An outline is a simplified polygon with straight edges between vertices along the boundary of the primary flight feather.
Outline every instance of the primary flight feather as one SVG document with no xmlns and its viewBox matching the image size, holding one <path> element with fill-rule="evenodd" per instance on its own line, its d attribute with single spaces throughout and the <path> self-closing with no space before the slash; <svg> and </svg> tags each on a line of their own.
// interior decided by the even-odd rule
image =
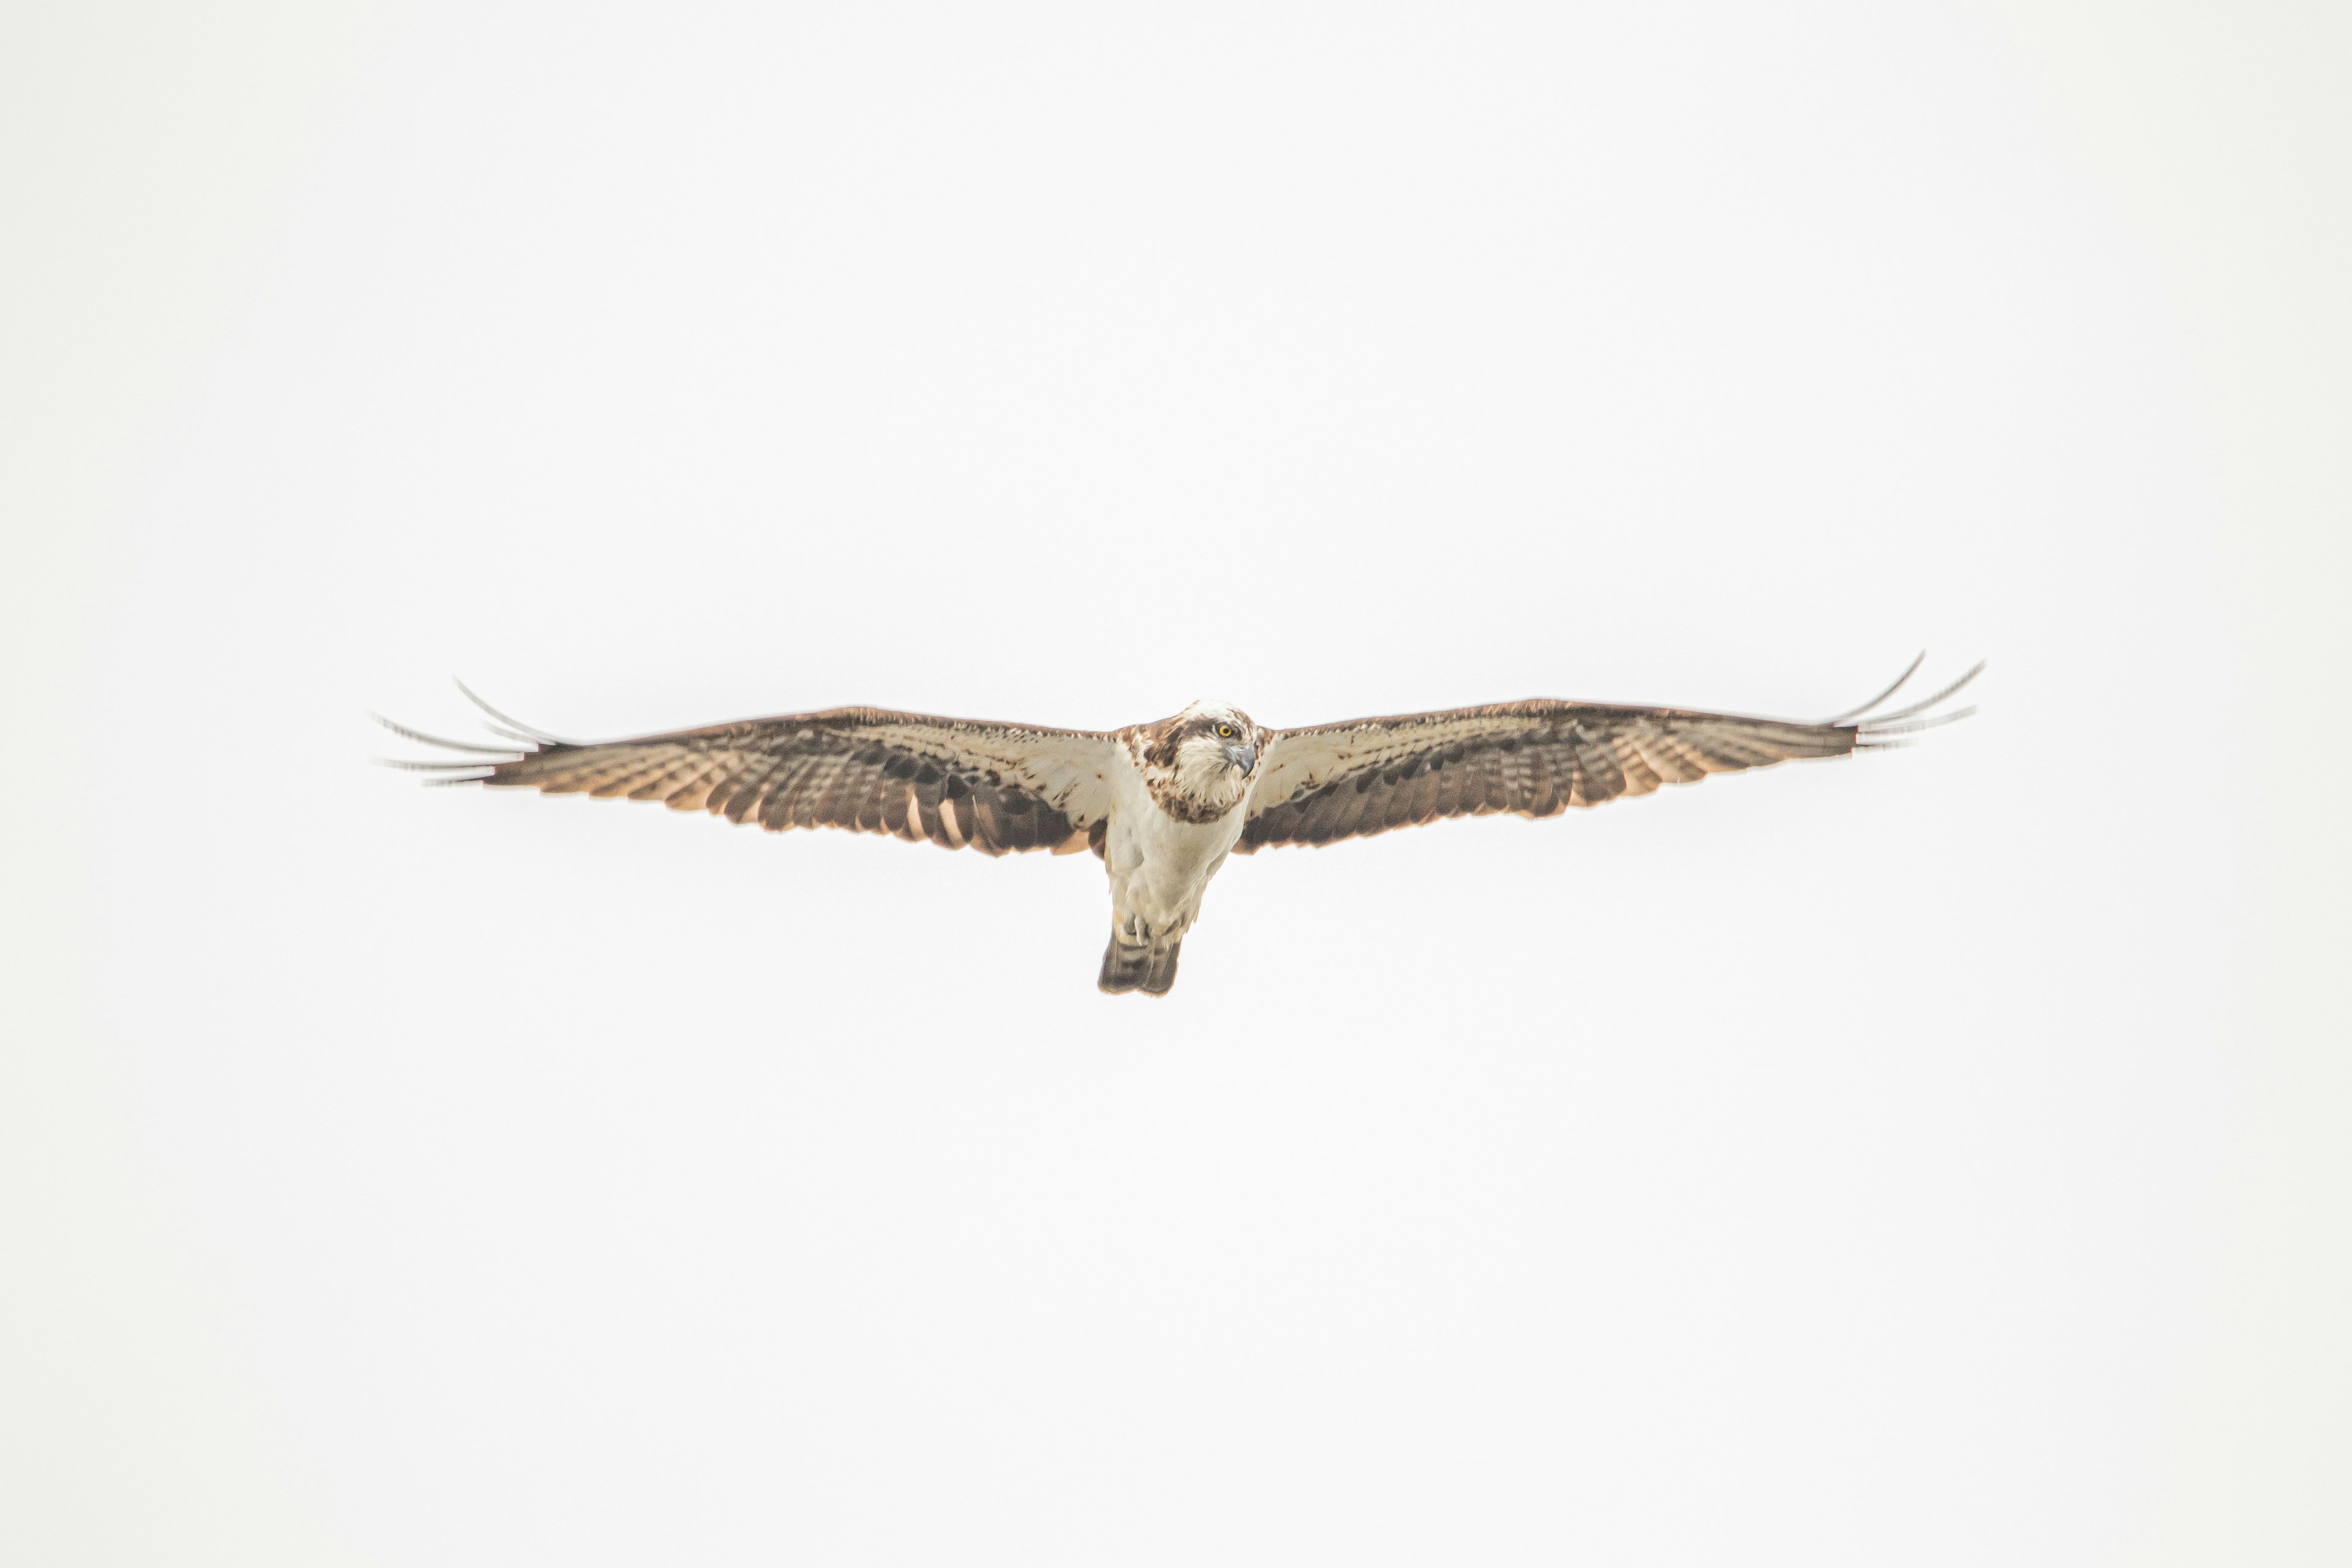
<svg viewBox="0 0 2352 1568">
<path fill-rule="evenodd" d="M 835 826 L 984 852 L 1093 849 L 1108 869 L 1113 921 L 1097 983 L 1104 992 L 1167 994 L 1206 886 L 1230 855 L 1277 845 L 1321 845 L 1447 817 L 1507 812 L 1537 818 L 1725 773 L 1895 744 L 1910 732 L 1966 717 L 1974 710 L 1933 712 L 1983 668 L 1980 663 L 1931 699 L 1881 712 L 1925 657 L 1873 701 L 1829 721 L 1807 722 L 1681 710 L 1544 700 L 1356 721 L 1289 731 L 1265 728 L 1229 704 L 1198 701 L 1172 718 L 1105 732 L 948 719 L 858 707 L 778 717 L 604 742 L 562 741 L 484 708 L 501 746 L 453 742 L 382 721 L 404 738 L 469 754 L 464 761 L 393 763 L 457 783 L 651 800 L 771 828 Z"/>
</svg>

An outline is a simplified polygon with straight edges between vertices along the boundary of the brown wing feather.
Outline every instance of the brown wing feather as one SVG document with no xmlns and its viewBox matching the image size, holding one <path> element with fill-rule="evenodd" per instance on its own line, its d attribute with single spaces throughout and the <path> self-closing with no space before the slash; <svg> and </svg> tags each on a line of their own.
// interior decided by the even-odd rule
<svg viewBox="0 0 2352 1568">
<path fill-rule="evenodd" d="M 467 746 L 481 761 L 403 765 L 442 773 L 446 782 L 663 802 L 677 810 L 699 810 L 777 831 L 822 826 L 883 834 L 994 854 L 1041 848 L 1063 852 L 1087 847 L 1090 831 L 1108 816 L 1113 739 L 1095 732 L 988 723 L 865 709 L 845 709 L 598 743 L 519 740 L 510 752 Z M 409 739 L 452 744 L 391 725 Z"/>
<path fill-rule="evenodd" d="M 1267 845 L 1327 843 L 1447 817 L 1507 812 L 1536 817 L 1653 792 L 1662 786 L 1796 759 L 1838 757 L 1872 743 L 1873 722 L 1811 723 L 1698 711 L 1539 700 L 1278 731 L 1235 851 L 1245 854 Z"/>
</svg>

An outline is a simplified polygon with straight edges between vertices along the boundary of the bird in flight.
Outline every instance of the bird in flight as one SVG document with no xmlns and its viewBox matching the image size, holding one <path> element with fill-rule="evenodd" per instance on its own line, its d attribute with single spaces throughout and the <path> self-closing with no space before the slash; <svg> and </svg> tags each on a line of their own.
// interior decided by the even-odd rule
<svg viewBox="0 0 2352 1568">
<path fill-rule="evenodd" d="M 1324 845 L 1448 817 L 1510 813 L 1535 819 L 1730 772 L 1901 744 L 1915 732 L 1968 717 L 1975 710 L 1937 710 L 1983 668 L 1981 662 L 1927 700 L 1882 711 L 1924 662 L 1924 654 L 1891 686 L 1863 706 L 1820 722 L 1544 699 L 1276 731 L 1224 702 L 1196 702 L 1172 717 L 1108 731 L 1076 731 L 848 707 L 607 742 L 566 741 L 509 719 L 464 689 L 502 745 L 447 741 L 380 719 L 399 736 L 464 755 L 457 761 L 392 761 L 445 782 L 656 801 L 778 831 L 827 826 L 983 852 L 1091 850 L 1108 868 L 1113 921 L 1097 982 L 1104 993 L 1167 994 L 1207 885 L 1230 856 L 1280 845 Z"/>
</svg>

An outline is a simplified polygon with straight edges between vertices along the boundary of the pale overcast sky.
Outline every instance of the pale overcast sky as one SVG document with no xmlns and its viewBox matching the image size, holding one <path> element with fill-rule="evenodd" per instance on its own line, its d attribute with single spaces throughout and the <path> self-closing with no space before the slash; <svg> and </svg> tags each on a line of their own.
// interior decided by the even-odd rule
<svg viewBox="0 0 2352 1568">
<path fill-rule="evenodd" d="M 54 7 L 5 47 L 11 879 L 0 1113 L 0 1556 L 46 1563 L 2316 1563 L 2352 1554 L 2352 1304 L 2338 764 L 2348 399 L 2347 21 L 2314 9 L 2060 5 L 625 7 L 483 4 Z M 1859 701 L 1926 645 L 1934 678 L 1990 657 L 1979 718 L 1892 755 L 1780 769 L 1539 823 L 1485 819 L 1228 865 L 1165 1003 L 1095 992 L 1108 900 L 1093 858 L 989 859 L 847 835 L 766 835 L 642 806 L 429 790 L 373 768 L 363 707 L 461 731 L 451 671 L 533 723 L 601 736 L 851 702 L 1105 728 L 1220 697 L 1276 725 L 1545 694 L 1819 717 Z"/>
</svg>

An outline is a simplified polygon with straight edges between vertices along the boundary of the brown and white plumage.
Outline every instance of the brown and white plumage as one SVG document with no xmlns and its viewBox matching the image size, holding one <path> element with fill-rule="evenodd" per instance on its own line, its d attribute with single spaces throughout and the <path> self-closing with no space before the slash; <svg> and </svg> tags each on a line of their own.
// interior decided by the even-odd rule
<svg viewBox="0 0 2352 1568">
<path fill-rule="evenodd" d="M 934 718 L 871 709 L 840 709 L 603 742 L 568 742 L 500 721 L 512 748 L 468 747 L 482 762 L 422 764 L 450 781 L 662 802 L 677 810 L 699 810 L 776 830 L 824 826 L 885 834 L 991 854 L 1043 848 L 1061 852 L 1086 847 L 1086 831 L 1107 815 L 1108 796 L 1100 775 L 1112 744 L 1110 736 L 1091 732 Z M 394 725 L 406 737 L 447 747 L 452 743 Z"/>
<path fill-rule="evenodd" d="M 1276 731 L 1223 704 L 1197 703 L 1170 719 L 1108 732 L 965 721 L 860 708 L 748 721 L 606 742 L 565 742 L 486 710 L 502 746 L 450 742 L 383 721 L 403 737 L 468 754 L 465 761 L 393 763 L 452 782 L 662 802 L 777 830 L 829 826 L 989 853 L 1093 848 L 1111 874 L 1114 927 L 1099 982 L 1105 990 L 1163 994 L 1172 985 L 1181 941 L 1198 915 L 1202 891 L 1229 854 L 1294 843 L 1318 846 L 1451 816 L 1510 813 L 1536 818 L 1729 772 L 1881 747 L 1974 710 L 1932 712 L 1976 676 L 1981 663 L 1930 699 L 1872 717 L 1919 668 L 1919 659 L 1872 703 L 1828 721 L 1806 722 L 1682 710 L 1541 700 Z"/>
</svg>

